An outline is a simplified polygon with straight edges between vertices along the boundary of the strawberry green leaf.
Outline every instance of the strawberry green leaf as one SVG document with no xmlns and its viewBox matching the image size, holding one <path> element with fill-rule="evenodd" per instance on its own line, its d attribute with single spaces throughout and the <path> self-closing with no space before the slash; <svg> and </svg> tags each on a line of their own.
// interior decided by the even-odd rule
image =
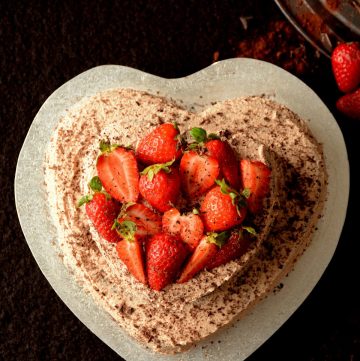
<svg viewBox="0 0 360 361">
<path fill-rule="evenodd" d="M 207 242 L 210 243 L 216 244 L 217 246 L 221 248 L 226 242 L 227 240 L 230 236 L 230 232 L 226 231 L 219 233 L 211 232 L 207 233 Z"/>
<path fill-rule="evenodd" d="M 90 195 L 86 195 L 80 198 L 77 204 L 77 207 L 81 207 L 82 205 L 91 201 L 93 197 L 93 195 L 89 194 Z"/>
<path fill-rule="evenodd" d="M 98 176 L 94 176 L 90 181 L 89 183 L 89 187 L 95 192 L 100 192 L 102 189 L 102 184 L 99 177 Z"/>
<path fill-rule="evenodd" d="M 162 170 L 166 173 L 170 173 L 171 171 L 171 167 L 175 160 L 176 159 L 174 159 L 170 161 L 165 163 L 154 164 L 145 168 L 140 174 L 143 175 L 147 175 L 150 182 L 151 181 L 152 181 L 154 176 L 159 172 Z"/>
<path fill-rule="evenodd" d="M 109 153 L 116 149 L 117 148 L 121 146 L 118 144 L 112 144 L 108 141 L 102 140 L 101 139 L 99 147 L 102 154 L 103 153 Z"/>
<path fill-rule="evenodd" d="M 241 191 L 241 195 L 245 197 L 247 199 L 250 197 L 251 193 L 250 189 L 248 188 L 244 188 L 242 192 Z"/>
<path fill-rule="evenodd" d="M 256 236 L 257 234 L 256 230 L 252 227 L 250 226 L 242 226 L 242 229 L 246 230 L 247 232 L 251 234 Z"/>
<path fill-rule="evenodd" d="M 220 138 L 217 134 L 213 133 L 211 133 L 207 136 L 207 140 L 213 140 L 220 139 Z"/>
<path fill-rule="evenodd" d="M 192 211 L 193 214 L 198 215 L 200 214 L 200 211 L 196 208 L 195 207 Z"/>
<path fill-rule="evenodd" d="M 195 127 L 190 130 L 190 135 L 194 138 L 196 142 L 201 143 L 205 142 L 207 138 L 207 134 L 205 130 L 201 128 Z"/>
<path fill-rule="evenodd" d="M 135 233 L 137 229 L 137 227 L 135 223 L 134 222 L 125 220 L 126 221 L 119 222 L 115 219 L 112 229 L 116 229 L 117 233 L 124 239 L 128 241 L 134 241 L 135 239 Z"/>
<path fill-rule="evenodd" d="M 230 195 L 228 194 L 232 193 L 236 195 L 236 192 L 230 188 L 228 184 L 225 182 L 224 178 L 221 180 L 215 180 L 215 183 L 220 186 L 220 189 L 223 194 Z M 231 195 L 230 196 L 231 198 Z M 232 198 L 233 200 L 233 197 Z"/>
<path fill-rule="evenodd" d="M 177 122 L 176 121 L 172 123 L 175 129 L 176 130 L 180 133 L 179 127 Z"/>
</svg>

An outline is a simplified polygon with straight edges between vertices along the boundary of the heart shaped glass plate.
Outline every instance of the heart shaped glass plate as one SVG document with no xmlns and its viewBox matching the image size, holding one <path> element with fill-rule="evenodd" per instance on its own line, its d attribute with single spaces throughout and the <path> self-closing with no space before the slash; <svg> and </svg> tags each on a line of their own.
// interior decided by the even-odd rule
<svg viewBox="0 0 360 361">
<path fill-rule="evenodd" d="M 349 191 L 349 167 L 346 149 L 342 134 L 333 116 L 315 93 L 297 78 L 280 68 L 268 63 L 251 59 L 240 58 L 218 62 L 192 75 L 177 79 L 165 79 L 130 68 L 117 65 L 98 66 L 75 77 L 56 90 L 46 101 L 37 114 L 29 130 L 18 159 L 15 181 L 15 194 L 17 211 L 24 234 L 33 255 L 48 281 L 64 302 L 81 321 L 104 342 L 128 361 L 183 360 L 244 360 L 274 333 L 304 301 L 321 277 L 332 257 L 338 242 L 345 218 Z M 95 303 L 91 297 L 83 292 L 66 269 L 58 255 L 59 251 L 56 246 L 56 231 L 50 220 L 44 186 L 43 164 L 46 147 L 57 123 L 66 111 L 82 99 L 111 88 L 131 88 L 170 98 L 193 111 L 203 110 L 213 102 L 244 96 L 264 94 L 291 109 L 307 122 L 314 136 L 323 146 L 328 176 L 328 195 L 323 214 L 309 247 L 296 263 L 292 272 L 283 281 L 284 287 L 257 304 L 248 314 L 234 325 L 215 334 L 185 353 L 171 356 L 155 354 L 145 349 L 124 333 L 111 317 Z"/>
</svg>

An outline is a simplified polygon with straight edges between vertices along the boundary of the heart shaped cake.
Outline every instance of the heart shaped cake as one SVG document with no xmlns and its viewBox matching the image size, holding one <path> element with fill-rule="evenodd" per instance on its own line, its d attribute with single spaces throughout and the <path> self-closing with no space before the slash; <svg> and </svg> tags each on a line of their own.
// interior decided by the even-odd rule
<svg viewBox="0 0 360 361">
<path fill-rule="evenodd" d="M 185 350 L 239 318 L 275 287 L 288 272 L 309 243 L 325 202 L 327 177 L 321 146 L 312 135 L 303 120 L 286 107 L 261 96 L 237 98 L 214 104 L 199 113 L 188 111 L 169 99 L 130 89 L 112 89 L 80 102 L 69 110 L 59 122 L 47 149 L 45 164 L 45 177 L 50 214 L 56 229 L 64 263 L 76 280 L 116 321 L 120 327 L 146 347 L 161 353 L 177 353 Z"/>
</svg>

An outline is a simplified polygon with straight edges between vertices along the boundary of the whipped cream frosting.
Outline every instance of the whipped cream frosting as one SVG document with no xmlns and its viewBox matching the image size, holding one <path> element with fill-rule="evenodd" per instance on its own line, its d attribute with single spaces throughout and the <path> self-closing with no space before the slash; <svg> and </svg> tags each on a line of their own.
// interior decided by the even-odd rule
<svg viewBox="0 0 360 361">
<path fill-rule="evenodd" d="M 303 120 L 286 107 L 263 97 L 243 97 L 217 103 L 198 113 L 190 112 L 170 100 L 144 92 L 127 89 L 113 89 L 98 94 L 90 99 L 85 99 L 69 110 L 59 122 L 48 145 L 44 167 L 51 219 L 57 229 L 58 243 L 64 263 L 80 285 L 112 316 L 123 329 L 145 346 L 160 353 L 174 353 L 182 351 L 237 319 L 275 287 L 278 283 L 291 269 L 298 256 L 306 249 L 322 210 L 326 195 L 327 178 L 321 145 L 315 140 Z M 186 284 L 172 284 L 159 293 L 136 281 L 117 257 L 115 245 L 101 239 L 89 220 L 83 208 L 76 208 L 78 199 L 89 192 L 88 182 L 97 173 L 95 168 L 100 139 L 108 139 L 113 143 L 135 146 L 143 136 L 161 123 L 174 121 L 178 123 L 181 133 L 195 126 L 203 127 L 209 132 L 217 132 L 229 141 L 240 157 L 260 160 L 272 167 L 271 191 L 264 203 L 264 212 L 254 220 L 259 233 L 257 239 L 240 259 L 209 271 L 204 270 Z"/>
</svg>

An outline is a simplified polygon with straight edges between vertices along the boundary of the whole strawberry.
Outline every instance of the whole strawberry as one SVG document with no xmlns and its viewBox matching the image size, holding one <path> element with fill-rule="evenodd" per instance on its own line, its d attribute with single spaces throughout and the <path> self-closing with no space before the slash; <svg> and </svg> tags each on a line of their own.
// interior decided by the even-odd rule
<svg viewBox="0 0 360 361">
<path fill-rule="evenodd" d="M 159 291 L 174 281 L 188 253 L 186 245 L 178 238 L 164 233 L 160 233 L 153 236 L 146 244 L 146 264 L 149 286 L 153 289 Z"/>
<path fill-rule="evenodd" d="M 222 247 L 218 251 L 211 260 L 207 263 L 206 268 L 210 270 L 219 266 L 227 263 L 232 260 L 236 259 L 240 257 L 247 251 L 249 246 L 251 243 L 250 238 L 247 232 L 237 230 L 237 231 L 232 232 L 230 237 Z"/>
<path fill-rule="evenodd" d="M 86 196 L 80 200 L 78 205 L 80 206 L 86 203 L 85 209 L 88 216 L 94 225 L 100 236 L 109 242 L 114 243 L 119 241 L 119 236 L 116 231 L 112 228 L 115 220 L 120 210 L 120 204 L 116 202 L 112 199 L 108 198 L 104 193 L 96 192 L 95 194 Z"/>
<path fill-rule="evenodd" d="M 182 152 L 180 145 L 178 127 L 171 123 L 164 123 L 142 138 L 136 150 L 136 156 L 138 160 L 147 165 L 159 163 L 165 163 L 178 158 L 181 156 Z"/>
<path fill-rule="evenodd" d="M 350 118 L 360 120 L 360 88 L 353 93 L 347 94 L 338 99 L 337 104 L 336 102 L 337 109 Z"/>
<path fill-rule="evenodd" d="M 101 142 L 100 145 L 101 154 L 98 158 L 96 167 L 97 169 L 98 175 L 105 189 L 112 197 L 121 202 L 136 202 L 139 194 L 139 175 L 138 168 L 135 156 L 133 152 L 117 145 L 111 145 L 105 142 Z"/>
<path fill-rule="evenodd" d="M 181 180 L 178 169 L 173 166 L 171 168 L 173 161 L 161 164 L 154 164 L 144 169 L 141 173 L 139 184 L 140 193 L 150 204 L 150 205 L 162 213 L 172 208 L 175 203 L 176 203 L 180 193 Z"/>
<path fill-rule="evenodd" d="M 242 223 L 246 215 L 246 193 L 241 194 L 230 188 L 223 179 L 222 181 L 215 181 L 218 185 L 211 189 L 205 196 L 200 209 L 205 229 L 205 230 L 214 232 L 227 230 Z"/>
<path fill-rule="evenodd" d="M 337 46 L 333 52 L 331 58 L 332 65 L 334 76 L 340 90 L 346 93 L 350 92 L 356 89 L 360 83 L 360 42 L 352 42 L 350 43 L 344 43 Z"/>
</svg>

